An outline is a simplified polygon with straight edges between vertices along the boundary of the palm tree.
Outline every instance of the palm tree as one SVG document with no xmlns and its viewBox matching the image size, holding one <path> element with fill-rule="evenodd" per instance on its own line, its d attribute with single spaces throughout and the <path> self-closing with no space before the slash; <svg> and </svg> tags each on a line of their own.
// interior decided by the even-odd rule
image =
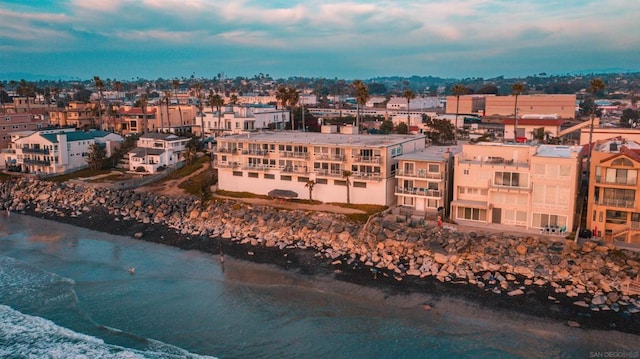
<svg viewBox="0 0 640 359">
<path fill-rule="evenodd" d="M 0 104 L 2 108 L 4 114 L 5 111 L 5 108 L 3 100 L 3 98 L 4 84 L 0 82 Z"/>
<path fill-rule="evenodd" d="M 27 82 L 23 79 L 21 79 L 16 91 L 18 95 L 26 97 L 27 112 L 30 112 L 30 107 L 29 100 L 32 90 L 32 85 Z"/>
<path fill-rule="evenodd" d="M 122 82 L 118 81 L 114 81 L 112 86 L 113 88 L 116 92 L 116 96 L 119 97 L 120 93 L 123 89 L 123 85 Z M 124 102 L 123 100 L 122 102 Z"/>
<path fill-rule="evenodd" d="M 140 98 L 139 102 L 142 110 L 143 116 L 143 127 L 141 133 L 146 133 L 147 129 L 147 108 L 148 98 L 147 94 L 143 94 Z"/>
<path fill-rule="evenodd" d="M 456 105 L 455 126 L 455 143 L 457 146 L 458 142 L 458 127 L 459 105 L 459 100 L 460 96 L 466 94 L 467 90 L 466 87 L 461 84 L 456 84 L 452 89 L 452 94 L 457 97 L 456 98 Z"/>
<path fill-rule="evenodd" d="M 180 124 L 182 125 L 184 124 L 183 119 L 182 113 L 180 105 L 178 98 L 177 92 L 180 86 L 180 82 L 178 79 L 174 79 L 173 81 L 172 79 L 172 86 L 174 90 L 174 92 L 176 103 L 177 104 L 180 116 Z"/>
<path fill-rule="evenodd" d="M 359 134 L 360 116 L 360 110 L 366 103 L 369 100 L 370 96 L 367 86 L 360 80 L 356 80 L 352 83 L 355 89 L 355 96 L 357 105 L 356 118 L 356 126 Z"/>
<path fill-rule="evenodd" d="M 229 97 L 229 103 L 233 105 L 235 105 L 237 104 L 239 100 L 237 95 L 235 94 L 234 94 Z"/>
<path fill-rule="evenodd" d="M 101 80 L 99 76 L 94 76 L 93 78 L 95 85 L 96 90 L 97 88 L 98 94 L 98 120 L 100 128 L 98 129 L 102 130 L 102 115 L 101 111 L 102 105 L 102 95 L 104 87 L 104 83 L 103 80 Z"/>
<path fill-rule="evenodd" d="M 313 189 L 316 183 L 314 180 L 308 180 L 305 185 L 305 187 L 307 187 L 309 191 L 309 200 L 311 203 L 312 199 L 312 195 Z"/>
<path fill-rule="evenodd" d="M 216 110 L 218 117 L 218 121 L 216 127 L 217 130 L 220 130 L 221 120 L 221 109 L 224 104 L 224 100 L 219 94 L 215 93 L 215 95 L 212 90 L 209 95 L 209 103 L 212 109 L 212 112 L 214 112 L 214 106 Z"/>
<path fill-rule="evenodd" d="M 293 109 L 299 102 L 299 93 L 294 87 L 290 87 L 288 88 L 289 96 L 289 106 L 290 114 L 292 121 L 292 130 L 294 130 L 294 126 L 295 120 L 293 113 Z"/>
<path fill-rule="evenodd" d="M 163 101 L 165 104 L 166 111 L 167 115 L 167 119 L 168 127 L 170 130 L 171 124 L 170 113 L 169 109 L 171 95 L 171 91 L 169 90 L 165 90 L 164 92 Z M 161 123 L 162 131 L 160 132 L 165 132 L 164 126 L 162 122 Z"/>
<path fill-rule="evenodd" d="M 403 97 L 407 99 L 407 126 L 411 125 L 410 124 L 410 112 L 409 114 L 410 106 L 410 102 L 411 100 L 416 98 L 416 94 L 411 90 L 407 88 L 403 91 L 402 96 Z"/>
<path fill-rule="evenodd" d="M 590 171 L 591 157 L 593 147 L 592 145 L 592 141 L 594 126 L 594 118 L 597 107 L 595 103 L 595 100 L 597 92 L 604 90 L 605 86 L 604 82 L 600 78 L 596 78 L 591 81 L 588 90 L 592 97 L 593 103 L 590 116 L 590 123 L 589 140 L 588 145 L 589 145 L 587 161 L 587 174 L 590 175 Z"/>
<path fill-rule="evenodd" d="M 348 170 L 344 170 L 342 174 L 342 175 L 345 180 L 347 191 L 347 204 L 350 204 L 350 189 L 349 187 L 351 183 L 350 180 L 351 175 L 352 177 L 352 172 Z"/>
<path fill-rule="evenodd" d="M 285 86 L 281 86 L 277 89 L 276 94 L 276 99 L 282 104 L 282 108 L 287 108 L 287 107 L 291 101 L 291 98 L 292 94 L 289 88 Z M 291 129 L 294 130 L 294 122 L 293 118 L 290 112 Z"/>
<path fill-rule="evenodd" d="M 200 114 L 201 120 L 200 122 L 201 136 L 204 140 L 204 124 L 203 103 L 203 98 L 204 100 L 202 84 L 200 82 L 196 82 L 193 87 L 191 92 L 195 95 L 198 100 L 198 107 Z"/>
<path fill-rule="evenodd" d="M 518 121 L 517 110 L 517 106 L 518 96 L 524 92 L 525 90 L 525 85 L 521 83 L 516 83 L 512 85 L 512 93 L 515 97 L 514 106 L 514 142 L 517 142 L 517 129 Z"/>
</svg>

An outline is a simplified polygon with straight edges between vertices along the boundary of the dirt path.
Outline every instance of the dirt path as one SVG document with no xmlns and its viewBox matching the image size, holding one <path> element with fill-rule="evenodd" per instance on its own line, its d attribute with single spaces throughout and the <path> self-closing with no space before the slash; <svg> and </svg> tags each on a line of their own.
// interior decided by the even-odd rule
<svg viewBox="0 0 640 359">
<path fill-rule="evenodd" d="M 173 197 L 178 196 L 182 196 L 188 193 L 186 191 L 178 187 L 178 185 L 189 178 L 196 176 L 205 171 L 210 170 L 210 164 L 206 163 L 203 167 L 186 177 L 180 178 L 173 180 L 162 181 L 161 183 L 157 183 L 139 187 L 134 190 L 137 192 L 150 192 Z"/>
</svg>

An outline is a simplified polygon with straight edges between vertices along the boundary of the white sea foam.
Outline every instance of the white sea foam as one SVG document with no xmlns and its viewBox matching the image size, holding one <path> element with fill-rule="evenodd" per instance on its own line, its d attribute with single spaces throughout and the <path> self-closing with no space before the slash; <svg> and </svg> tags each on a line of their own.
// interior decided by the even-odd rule
<svg viewBox="0 0 640 359">
<path fill-rule="evenodd" d="M 82 334 L 57 325 L 49 320 L 24 314 L 4 305 L 0 305 L 0 357 L 71 358 L 180 358 L 211 358 L 190 353 L 182 349 L 152 340 L 149 350 L 136 350 L 108 344 L 98 338 Z"/>
</svg>

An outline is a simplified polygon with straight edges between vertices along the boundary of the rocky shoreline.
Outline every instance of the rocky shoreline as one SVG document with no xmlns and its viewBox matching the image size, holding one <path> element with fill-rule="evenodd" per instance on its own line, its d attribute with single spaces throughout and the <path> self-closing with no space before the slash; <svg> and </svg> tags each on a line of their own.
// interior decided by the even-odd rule
<svg viewBox="0 0 640 359">
<path fill-rule="evenodd" d="M 371 217 L 366 225 L 350 222 L 343 215 L 299 210 L 282 210 L 264 206 L 251 206 L 235 200 L 224 200 L 202 204 L 193 197 L 169 197 L 66 183 L 55 183 L 23 178 L 3 182 L 0 188 L 0 206 L 5 209 L 114 234 L 130 236 L 157 243 L 212 253 L 224 253 L 242 259 L 273 264 L 305 274 L 329 274 L 340 280 L 376 287 L 395 293 L 426 293 L 435 300 L 431 305 L 437 305 L 437 298 L 461 297 L 492 309 L 507 310 L 560 320 L 571 326 L 596 329 L 611 329 L 640 335 L 640 296 L 628 292 L 628 283 L 640 272 L 640 254 L 593 242 L 578 245 L 572 242 L 554 241 L 542 236 L 505 236 L 477 231 L 465 232 L 414 223 L 390 214 Z"/>
</svg>

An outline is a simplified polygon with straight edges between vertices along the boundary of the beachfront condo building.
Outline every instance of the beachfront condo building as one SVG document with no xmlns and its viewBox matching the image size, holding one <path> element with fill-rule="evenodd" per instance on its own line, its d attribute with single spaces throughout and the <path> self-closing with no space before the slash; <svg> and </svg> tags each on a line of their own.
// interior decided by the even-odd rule
<svg viewBox="0 0 640 359">
<path fill-rule="evenodd" d="M 218 171 L 218 185 L 220 190 L 243 192 L 266 195 L 275 190 L 294 192 L 298 198 L 310 198 L 324 202 L 336 202 L 362 204 L 391 205 L 395 203 L 396 174 L 400 155 L 425 149 L 425 138 L 421 135 L 356 135 L 351 127 L 344 127 L 342 130 L 349 133 L 338 133 L 335 127 L 326 126 L 325 133 L 295 132 L 261 132 L 219 137 L 214 160 Z"/>
<path fill-rule="evenodd" d="M 54 129 L 17 133 L 13 137 L 11 146 L 15 151 L 15 166 L 19 167 L 22 172 L 48 175 L 68 173 L 88 166 L 87 160 L 91 145 L 98 144 L 105 149 L 108 158 L 124 139 L 119 134 L 93 130 L 85 132 L 70 128 L 65 129 Z"/>
<path fill-rule="evenodd" d="M 204 111 L 204 116 L 196 116 L 196 122 L 198 130 L 202 124 L 206 135 L 211 135 L 216 136 L 246 133 L 257 130 L 270 129 L 274 130 L 285 129 L 290 120 L 290 112 L 286 109 L 278 109 L 274 106 L 253 104 L 255 105 L 224 105 L 218 113 L 217 108 L 214 112 Z"/>
<path fill-rule="evenodd" d="M 572 230 L 576 224 L 576 206 L 580 180 L 581 146 L 532 145 L 497 143 L 462 144 L 462 151 L 455 155 L 453 199 L 451 206 L 451 218 L 460 223 L 497 224 L 558 233 Z"/>
<path fill-rule="evenodd" d="M 397 205 L 411 210 L 416 213 L 448 215 L 452 196 L 451 186 L 453 179 L 453 156 L 462 148 L 458 146 L 429 146 L 422 150 L 404 154 L 398 157 L 398 168 L 396 172 L 397 185 L 395 191 L 397 198 Z"/>
<path fill-rule="evenodd" d="M 640 192 L 638 186 L 638 173 L 640 169 L 640 143 L 621 137 L 617 137 L 596 142 L 592 152 L 589 186 L 587 217 L 587 228 L 591 230 L 594 236 L 601 238 L 608 242 L 640 244 Z"/>
<path fill-rule="evenodd" d="M 76 128 L 95 127 L 97 121 L 93 114 L 93 104 L 76 101 L 71 101 L 68 105 L 63 108 L 57 108 L 49 113 L 50 118 L 49 123 L 54 126 L 64 127 L 71 126 Z"/>
</svg>

